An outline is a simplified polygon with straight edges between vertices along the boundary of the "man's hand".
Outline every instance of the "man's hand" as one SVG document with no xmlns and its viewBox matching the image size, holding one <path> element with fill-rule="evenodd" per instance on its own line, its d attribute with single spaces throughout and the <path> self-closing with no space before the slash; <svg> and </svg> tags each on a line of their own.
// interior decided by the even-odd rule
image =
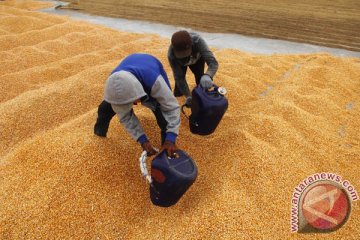
<svg viewBox="0 0 360 240">
<path fill-rule="evenodd" d="M 192 102 L 192 97 L 190 96 L 186 98 L 185 106 L 188 108 L 191 108 Z"/>
<path fill-rule="evenodd" d="M 164 150 L 168 151 L 167 152 L 168 157 L 172 157 L 172 158 L 176 156 L 175 151 L 178 150 L 178 149 L 175 144 L 169 141 L 165 141 L 163 145 L 162 146 L 161 151 Z"/>
<path fill-rule="evenodd" d="M 144 142 L 142 145 L 141 145 L 144 151 L 145 150 L 147 153 L 147 155 L 148 157 L 153 155 L 157 154 L 157 152 L 149 141 Z"/>
<path fill-rule="evenodd" d="M 208 89 L 212 87 L 213 86 L 213 82 L 210 76 L 206 74 L 205 74 L 201 77 L 200 81 L 200 85 L 205 89 Z"/>
</svg>

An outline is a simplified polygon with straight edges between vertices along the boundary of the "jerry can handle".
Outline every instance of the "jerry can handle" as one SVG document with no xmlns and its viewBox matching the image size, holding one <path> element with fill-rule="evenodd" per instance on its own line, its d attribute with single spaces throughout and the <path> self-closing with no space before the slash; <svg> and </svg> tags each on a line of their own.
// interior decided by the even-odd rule
<svg viewBox="0 0 360 240">
<path fill-rule="evenodd" d="M 163 152 L 158 153 L 157 157 L 158 156 L 159 156 L 164 159 L 165 158 L 170 159 L 168 160 L 172 159 L 176 159 L 177 158 L 186 156 L 182 150 L 179 149 L 175 150 L 175 151 L 173 156 L 169 156 L 165 150 L 161 151 Z"/>
<path fill-rule="evenodd" d="M 189 118 L 186 114 L 184 109 L 185 109 L 186 106 L 187 108 L 186 104 L 183 104 L 181 107 L 181 111 L 188 120 Z"/>
<path fill-rule="evenodd" d="M 145 151 L 143 151 L 139 159 L 140 166 L 140 170 L 142 175 L 142 178 L 143 176 L 150 185 L 152 183 L 152 179 L 150 174 L 148 173 L 146 161 L 147 157 L 147 152 Z"/>
<path fill-rule="evenodd" d="M 152 183 L 152 179 L 150 174 L 148 173 L 146 161 L 147 157 L 147 152 L 144 150 L 141 155 L 139 159 L 140 169 L 142 175 L 147 181 L 151 186 Z M 157 151 L 155 152 L 159 152 L 160 151 L 156 148 L 153 148 Z"/>
<path fill-rule="evenodd" d="M 184 108 L 185 110 L 186 105 L 185 104 L 181 106 L 181 111 L 188 120 L 189 120 L 190 124 L 195 125 L 197 127 L 198 127 L 198 123 L 195 122 L 190 119 L 186 114 Z"/>
</svg>

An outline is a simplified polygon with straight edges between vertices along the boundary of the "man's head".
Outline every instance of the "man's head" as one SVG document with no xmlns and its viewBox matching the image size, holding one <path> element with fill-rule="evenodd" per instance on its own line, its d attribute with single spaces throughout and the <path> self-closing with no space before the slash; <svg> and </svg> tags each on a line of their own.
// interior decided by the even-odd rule
<svg viewBox="0 0 360 240">
<path fill-rule="evenodd" d="M 192 51 L 192 40 L 190 35 L 187 31 L 183 30 L 181 31 L 176 32 L 172 35 L 171 42 L 172 46 L 174 50 L 175 57 L 180 59 L 183 58 L 188 57 L 191 55 Z"/>
</svg>

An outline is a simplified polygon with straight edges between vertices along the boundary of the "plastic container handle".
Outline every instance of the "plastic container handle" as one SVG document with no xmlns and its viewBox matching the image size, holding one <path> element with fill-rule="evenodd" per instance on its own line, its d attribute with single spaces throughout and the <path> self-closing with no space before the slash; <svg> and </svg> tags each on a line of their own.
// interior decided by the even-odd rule
<svg viewBox="0 0 360 240">
<path fill-rule="evenodd" d="M 190 124 L 191 124 L 197 127 L 199 126 L 198 123 L 197 123 L 193 121 L 191 121 L 191 120 L 186 114 L 184 108 L 187 106 L 185 104 L 181 106 L 181 111 L 188 120 L 189 120 Z"/>
</svg>

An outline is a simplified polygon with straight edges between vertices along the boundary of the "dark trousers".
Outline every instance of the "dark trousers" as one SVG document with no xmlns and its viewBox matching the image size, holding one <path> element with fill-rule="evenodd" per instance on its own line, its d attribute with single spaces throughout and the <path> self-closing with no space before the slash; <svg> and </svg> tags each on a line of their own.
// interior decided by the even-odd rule
<svg viewBox="0 0 360 240">
<path fill-rule="evenodd" d="M 190 70 L 191 70 L 194 75 L 196 83 L 196 85 L 199 85 L 201 77 L 204 75 L 204 68 L 205 62 L 203 58 L 201 57 L 195 64 L 191 65 L 189 65 Z M 174 92 L 175 96 L 181 96 L 183 95 L 175 84 Z M 186 76 L 187 67 L 188 66 L 183 66 L 182 68 Z"/>
<path fill-rule="evenodd" d="M 99 136 L 106 137 L 109 125 L 111 120 L 116 114 L 113 110 L 110 103 L 106 102 L 107 101 L 102 101 L 98 108 L 98 115 L 97 120 L 94 127 L 94 133 Z M 163 144 L 165 140 L 167 127 L 168 124 L 163 115 L 160 109 L 160 106 L 158 105 L 155 110 L 156 111 L 152 111 L 155 116 L 158 125 L 161 130 L 161 143 Z"/>
</svg>

